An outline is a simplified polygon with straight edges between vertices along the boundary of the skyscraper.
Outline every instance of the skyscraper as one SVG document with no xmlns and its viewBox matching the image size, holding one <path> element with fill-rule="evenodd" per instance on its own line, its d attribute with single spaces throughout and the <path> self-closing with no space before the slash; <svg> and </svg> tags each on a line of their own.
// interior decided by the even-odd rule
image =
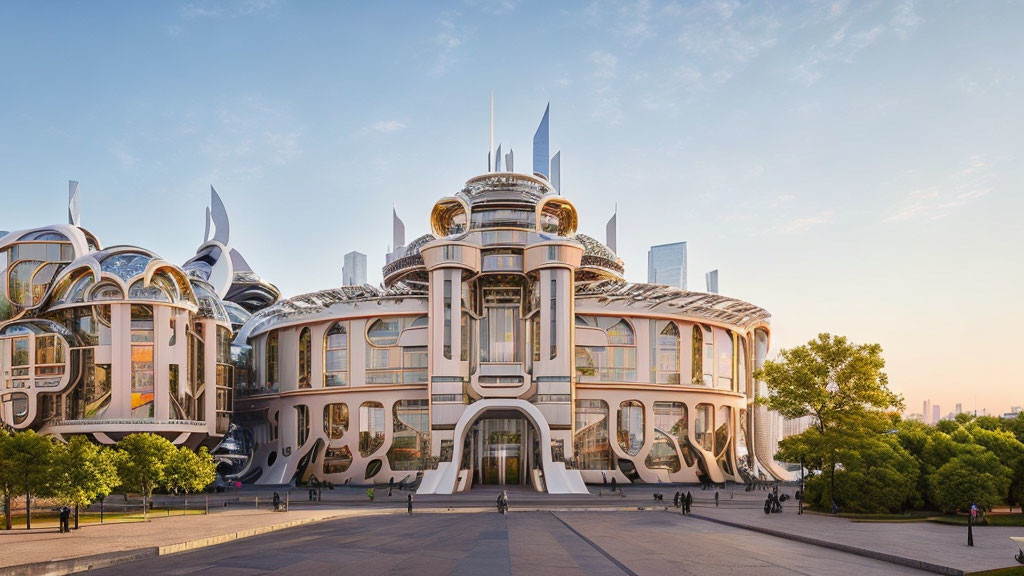
<svg viewBox="0 0 1024 576">
<path fill-rule="evenodd" d="M 934 404 L 932 407 L 932 423 L 938 423 L 941 419 L 941 413 L 939 404 Z"/>
<path fill-rule="evenodd" d="M 648 283 L 655 284 L 663 284 L 687 290 L 687 269 L 686 241 L 662 245 L 652 246 L 648 253 Z"/>
<path fill-rule="evenodd" d="M 549 112 L 550 104 L 548 104 L 533 139 L 533 172 L 542 175 L 547 179 L 550 175 L 549 158 Z"/>
<path fill-rule="evenodd" d="M 956 403 L 955 408 L 955 415 L 958 415 L 962 413 L 962 403 Z"/>
<path fill-rule="evenodd" d="M 923 404 L 922 419 L 925 423 L 931 423 L 931 412 L 930 407 L 931 409 L 931 404 L 930 400 L 925 400 Z"/>
<path fill-rule="evenodd" d="M 718 279 L 718 272 L 720 272 L 716 269 L 709 272 L 705 275 L 707 290 L 709 293 L 713 293 L 717 294 L 719 292 Z"/>
<path fill-rule="evenodd" d="M 342 285 L 349 286 L 362 285 L 366 283 L 367 259 L 366 255 L 356 251 L 345 253 L 342 274 Z"/>
</svg>

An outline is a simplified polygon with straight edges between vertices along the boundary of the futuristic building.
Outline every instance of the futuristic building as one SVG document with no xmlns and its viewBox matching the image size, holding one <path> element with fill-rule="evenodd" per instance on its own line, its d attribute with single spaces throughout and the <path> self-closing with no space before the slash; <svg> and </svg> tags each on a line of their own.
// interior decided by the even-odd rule
<svg viewBox="0 0 1024 576">
<path fill-rule="evenodd" d="M 277 300 L 276 289 L 257 278 L 237 253 L 227 247 L 227 222 L 220 199 L 213 193 L 213 214 L 222 235 L 204 244 L 193 264 L 210 274 L 191 273 L 142 248 L 127 245 L 102 248 L 98 239 L 78 224 L 80 206 L 77 183 L 72 181 L 69 208 L 69 224 L 12 232 L 0 237 L 0 418 L 12 430 L 33 429 L 60 437 L 83 433 L 99 443 L 112 443 L 131 432 L 154 432 L 184 446 L 214 445 L 229 429 L 232 400 L 231 324 L 241 325 L 250 314 L 244 307 Z"/>
<path fill-rule="evenodd" d="M 554 493 L 585 493 L 587 483 L 741 481 L 785 476 L 773 460 L 772 418 L 754 402 L 764 391 L 751 375 L 767 358 L 770 314 L 755 305 L 723 296 L 624 280 L 624 262 L 603 243 L 579 232 L 577 210 L 534 165 L 534 174 L 514 173 L 506 156 L 505 172 L 492 171 L 472 178 L 450 196 L 439 199 L 427 219 L 430 231 L 406 243 L 404 223 L 393 212 L 394 242 L 383 269 L 383 286 L 342 286 L 280 300 L 277 289 L 257 276 L 229 243 L 227 217 L 218 195 L 212 191 L 206 236 L 195 257 L 179 268 L 135 247 L 102 248 L 86 230 L 70 225 L 12 233 L 0 238 L 0 268 L 8 313 L 0 319 L 4 422 L 15 428 L 34 428 L 54 434 L 87 433 L 105 443 L 129 431 L 154 430 L 191 445 L 241 429 L 248 457 L 235 476 L 249 483 L 276 484 L 315 479 L 340 484 L 416 482 L 421 493 L 453 493 L 484 484 L 519 484 Z M 548 111 L 538 132 L 546 159 Z"/>
</svg>

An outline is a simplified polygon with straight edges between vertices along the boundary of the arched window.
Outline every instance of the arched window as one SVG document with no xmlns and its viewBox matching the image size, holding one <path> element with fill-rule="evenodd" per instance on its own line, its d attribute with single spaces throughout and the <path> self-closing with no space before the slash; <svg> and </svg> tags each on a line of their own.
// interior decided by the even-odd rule
<svg viewBox="0 0 1024 576">
<path fill-rule="evenodd" d="M 119 286 L 112 282 L 104 282 L 95 286 L 91 292 L 91 300 L 97 301 L 124 300 L 124 295 L 122 290 Z"/>
<path fill-rule="evenodd" d="M 617 428 L 619 445 L 628 455 L 637 456 L 644 443 L 645 416 L 643 404 L 638 401 L 632 400 L 621 402 L 619 410 Z"/>
<path fill-rule="evenodd" d="M 300 331 L 298 355 L 299 353 L 299 373 L 298 386 L 300 389 L 311 388 L 311 333 L 309 328 L 304 328 Z"/>
<path fill-rule="evenodd" d="M 634 331 L 625 320 L 621 320 L 607 330 L 608 340 L 609 345 L 635 345 Z"/>
<path fill-rule="evenodd" d="M 402 328 L 402 318 L 383 318 L 375 321 L 370 327 L 367 333 L 368 340 L 373 346 L 382 347 L 393 346 L 397 344 Z"/>
<path fill-rule="evenodd" d="M 324 387 L 348 386 L 348 372 L 347 368 L 348 360 L 348 336 L 346 326 L 339 322 L 332 325 L 324 337 L 324 360 L 325 364 L 324 379 Z"/>
<path fill-rule="evenodd" d="M 668 322 L 653 341 L 655 349 L 652 355 L 652 363 L 654 367 L 655 382 L 666 384 L 680 384 L 679 370 L 680 366 L 680 336 L 679 331 L 674 322 Z M 652 319 L 652 324 L 657 325 Z"/>
</svg>

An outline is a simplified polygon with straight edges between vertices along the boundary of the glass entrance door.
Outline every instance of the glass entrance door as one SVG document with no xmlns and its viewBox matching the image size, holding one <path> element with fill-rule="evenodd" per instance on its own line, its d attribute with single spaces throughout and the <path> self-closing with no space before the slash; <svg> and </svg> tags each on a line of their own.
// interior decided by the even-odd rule
<svg viewBox="0 0 1024 576">
<path fill-rule="evenodd" d="M 474 427 L 480 441 L 475 444 L 478 451 L 477 458 L 478 480 L 481 484 L 492 485 L 517 485 L 525 483 L 525 455 L 524 442 L 527 422 L 522 418 L 489 418 L 480 420 Z"/>
</svg>

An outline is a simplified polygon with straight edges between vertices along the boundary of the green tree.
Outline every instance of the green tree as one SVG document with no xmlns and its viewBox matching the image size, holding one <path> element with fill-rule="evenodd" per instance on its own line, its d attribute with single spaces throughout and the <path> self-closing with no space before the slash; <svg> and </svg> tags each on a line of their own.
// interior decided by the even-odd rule
<svg viewBox="0 0 1024 576">
<path fill-rule="evenodd" d="M 205 447 L 201 447 L 197 453 L 186 447 L 179 447 L 168 461 L 165 471 L 167 489 L 175 492 L 192 493 L 199 492 L 215 480 L 216 474 L 216 463 Z"/>
<path fill-rule="evenodd" d="M 148 516 L 149 502 L 153 492 L 157 487 L 164 486 L 166 482 L 165 470 L 176 450 L 172 443 L 164 438 L 151 433 L 135 433 L 125 437 L 116 445 L 122 454 L 118 461 L 118 472 L 124 489 L 138 491 L 144 495 L 144 518 Z"/>
<path fill-rule="evenodd" d="M 760 401 L 786 418 L 814 417 L 816 425 L 798 440 L 788 438 L 780 444 L 780 459 L 803 462 L 809 468 L 825 471 L 828 476 L 825 498 L 830 503 L 836 499 L 836 468 L 841 464 L 840 453 L 850 454 L 866 442 L 876 441 L 890 421 L 883 410 L 903 408 L 903 399 L 888 388 L 881 345 L 875 344 L 858 345 L 851 343 L 844 337 L 821 334 L 805 345 L 780 351 L 780 360 L 767 362 L 754 376 L 767 384 L 769 394 Z"/>
<path fill-rule="evenodd" d="M 72 436 L 67 443 L 57 443 L 54 448 L 51 487 L 54 495 L 61 503 L 75 508 L 77 525 L 77 511 L 79 507 L 87 506 L 97 498 L 107 496 L 118 484 L 117 463 L 113 450 L 100 447 L 82 436 Z"/>
<path fill-rule="evenodd" d="M 31 430 L 12 434 L 5 444 L 4 458 L 7 462 L 11 479 L 9 486 L 11 496 L 25 495 L 26 509 L 26 529 L 31 529 L 31 497 L 49 496 L 49 483 L 51 479 L 51 465 L 53 449 L 53 442 L 49 437 L 39 436 Z"/>
<path fill-rule="evenodd" d="M 968 509 L 972 502 L 984 509 L 989 509 L 1001 500 L 1009 487 L 1011 471 L 1000 463 L 999 459 L 993 454 L 982 449 L 956 456 L 933 473 L 929 478 L 931 489 L 931 500 L 941 511 L 949 513 Z"/>
</svg>

